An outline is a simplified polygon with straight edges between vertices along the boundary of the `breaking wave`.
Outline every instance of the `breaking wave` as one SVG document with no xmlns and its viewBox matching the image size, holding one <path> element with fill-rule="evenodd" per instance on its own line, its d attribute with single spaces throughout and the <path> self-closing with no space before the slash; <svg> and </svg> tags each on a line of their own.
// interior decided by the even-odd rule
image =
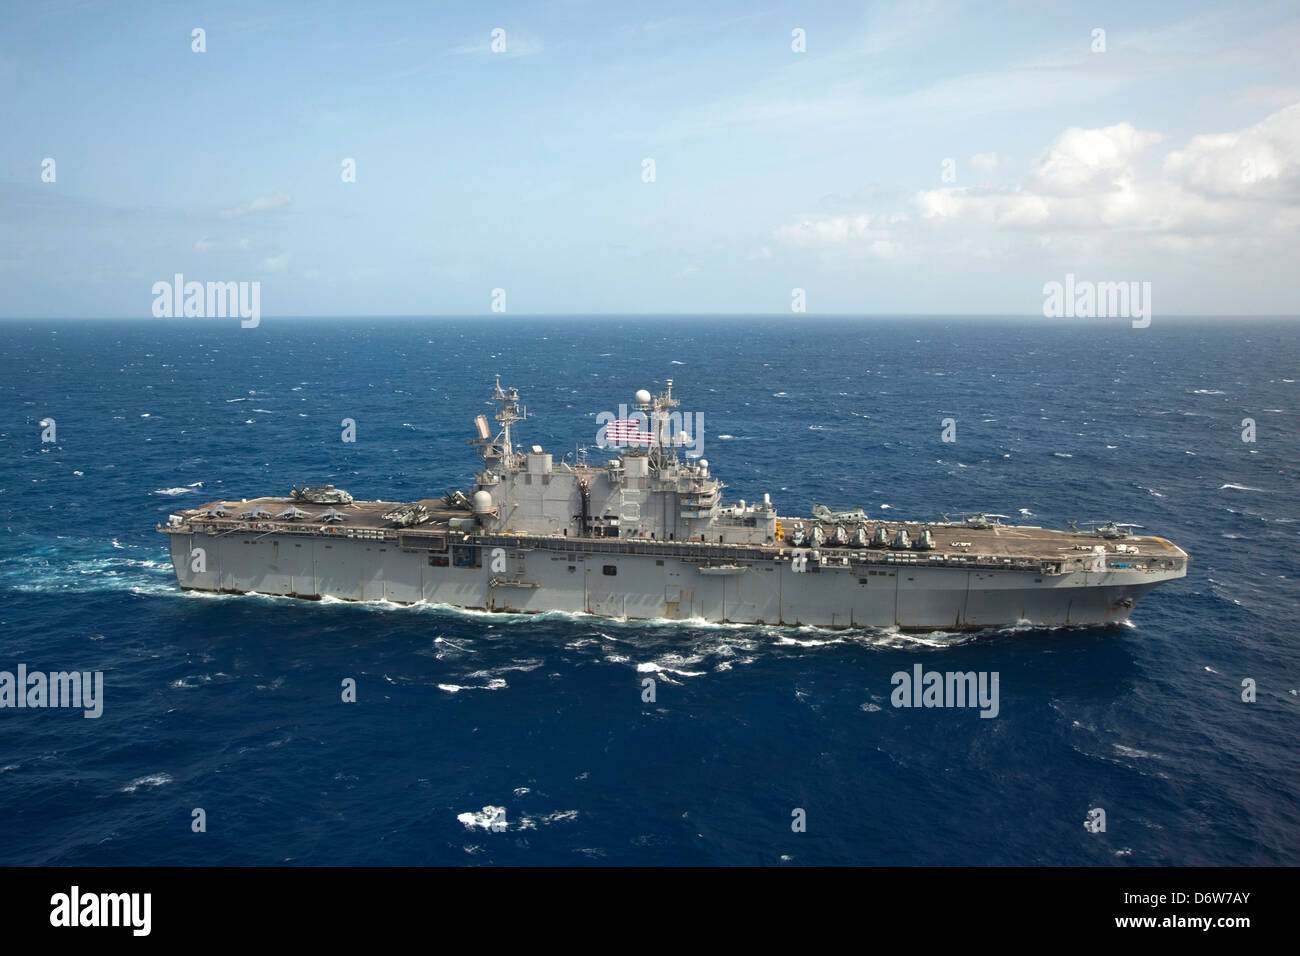
<svg viewBox="0 0 1300 956">
<path fill-rule="evenodd" d="M 162 786 L 172 782 L 172 777 L 166 773 L 159 773 L 138 778 L 126 786 L 122 788 L 120 792 L 127 793 L 131 793 L 143 788 L 147 789 Z"/>
</svg>

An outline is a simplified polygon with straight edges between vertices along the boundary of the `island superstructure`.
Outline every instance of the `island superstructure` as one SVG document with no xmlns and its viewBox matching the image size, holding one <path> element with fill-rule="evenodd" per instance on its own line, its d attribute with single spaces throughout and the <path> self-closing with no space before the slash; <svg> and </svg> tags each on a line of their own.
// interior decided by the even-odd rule
<svg viewBox="0 0 1300 956">
<path fill-rule="evenodd" d="M 1112 522 L 1089 532 L 1009 525 L 984 515 L 937 522 L 882 520 L 857 509 L 837 512 L 818 504 L 807 517 L 780 516 L 767 494 L 762 501 L 727 503 L 707 460 L 681 456 L 682 437 L 665 426 L 677 404 L 670 379 L 662 395 L 638 391 L 634 404 L 652 431 L 626 436 L 635 442 L 600 463 L 557 461 L 540 447 L 517 448 L 515 428 L 528 415 L 515 388 L 502 388 L 497 378 L 495 428 L 479 414 L 471 442 L 483 460 L 471 490 L 410 502 L 359 501 L 333 486 L 295 488 L 289 496 L 213 502 L 174 514 L 157 529 L 167 535 L 179 585 L 189 590 L 415 604 L 422 603 L 514 613 L 573 612 L 627 619 L 660 619 L 841 628 L 888 627 L 920 631 L 977 629 L 1024 623 L 1043 626 L 1115 624 L 1126 620 L 1141 597 L 1163 581 L 1186 576 L 1188 554 L 1163 538 L 1137 535 Z"/>
</svg>

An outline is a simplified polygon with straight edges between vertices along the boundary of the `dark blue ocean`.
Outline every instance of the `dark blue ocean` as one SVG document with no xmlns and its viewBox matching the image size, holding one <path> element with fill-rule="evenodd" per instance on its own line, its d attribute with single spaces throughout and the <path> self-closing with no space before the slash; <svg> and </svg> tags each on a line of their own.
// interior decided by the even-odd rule
<svg viewBox="0 0 1300 956">
<path fill-rule="evenodd" d="M 1300 324 L 1271 320 L 1156 320 L 1145 330 L 1121 320 L 706 318 L 264 320 L 251 330 L 233 320 L 0 322 L 0 669 L 103 671 L 103 717 L 56 709 L 0 709 L 0 864 L 725 864 L 1300 864 L 1297 534 L 1300 529 Z M 684 411 L 704 414 L 704 452 L 732 500 L 770 494 L 784 514 L 806 513 L 818 502 L 901 518 L 985 510 L 1048 526 L 1113 518 L 1171 539 L 1193 555 L 1189 577 L 1156 588 L 1125 627 L 912 635 L 475 614 L 449 609 L 180 594 L 157 525 L 174 509 L 330 481 L 365 499 L 408 500 L 470 486 L 477 461 L 467 441 L 498 371 L 530 409 L 518 437 L 559 454 L 595 440 L 596 416 L 671 378 Z M 999 672 L 1001 713 L 891 707 L 891 674 L 920 663 L 927 669 Z M 1106 810 L 1106 832 L 1084 828 L 1090 808 Z M 487 807 L 504 810 L 505 829 L 486 828 Z M 642 703 L 642 678 L 657 679 L 657 701 Z M 341 702 L 343 679 L 357 680 L 358 702 Z M 342 419 L 356 420 L 357 442 L 340 441 Z M 957 420 L 955 444 L 939 440 L 946 417 Z M 191 832 L 193 809 L 206 811 L 206 833 Z M 55 419 L 57 441 L 41 443 L 45 418 Z M 1242 441 L 1243 418 L 1256 421 L 1256 442 Z M 1257 701 L 1242 702 L 1245 678 L 1256 682 Z M 806 833 L 791 829 L 795 809 L 806 812 Z"/>
</svg>

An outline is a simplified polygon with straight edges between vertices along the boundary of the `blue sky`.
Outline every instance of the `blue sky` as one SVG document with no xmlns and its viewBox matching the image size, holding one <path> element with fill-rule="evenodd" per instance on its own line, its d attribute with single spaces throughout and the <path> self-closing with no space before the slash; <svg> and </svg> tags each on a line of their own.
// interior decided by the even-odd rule
<svg viewBox="0 0 1300 956">
<path fill-rule="evenodd" d="M 1300 245 L 1300 9 L 1296 5 L 832 3 L 572 3 L 144 4 L 73 2 L 5 6 L 0 28 L 0 316 L 149 316 L 157 280 L 261 281 L 264 315 L 489 314 L 493 288 L 505 288 L 508 313 L 789 313 L 792 288 L 805 289 L 809 313 L 1039 313 L 1046 281 L 1151 281 L 1155 314 L 1298 314 Z M 193 28 L 206 30 L 206 53 L 191 52 Z M 343 159 L 356 159 L 356 183 L 341 181 Z M 505 29 L 506 52 L 491 52 L 492 29 Z M 55 182 L 41 182 L 44 158 L 55 159 Z M 806 31 L 806 53 L 791 50 L 794 29 Z M 655 182 L 643 182 L 643 159 L 655 160 Z M 1095 28 L 1105 29 L 1105 52 L 1093 52 Z"/>
</svg>

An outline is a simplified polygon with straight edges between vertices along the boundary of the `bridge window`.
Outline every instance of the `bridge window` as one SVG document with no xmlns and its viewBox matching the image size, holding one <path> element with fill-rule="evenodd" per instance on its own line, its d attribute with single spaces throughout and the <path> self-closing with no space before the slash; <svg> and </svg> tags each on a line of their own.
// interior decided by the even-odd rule
<svg viewBox="0 0 1300 956">
<path fill-rule="evenodd" d="M 617 573 L 617 566 L 613 565 L 604 565 L 602 569 L 602 573 L 607 576 L 615 576 Z"/>
</svg>

